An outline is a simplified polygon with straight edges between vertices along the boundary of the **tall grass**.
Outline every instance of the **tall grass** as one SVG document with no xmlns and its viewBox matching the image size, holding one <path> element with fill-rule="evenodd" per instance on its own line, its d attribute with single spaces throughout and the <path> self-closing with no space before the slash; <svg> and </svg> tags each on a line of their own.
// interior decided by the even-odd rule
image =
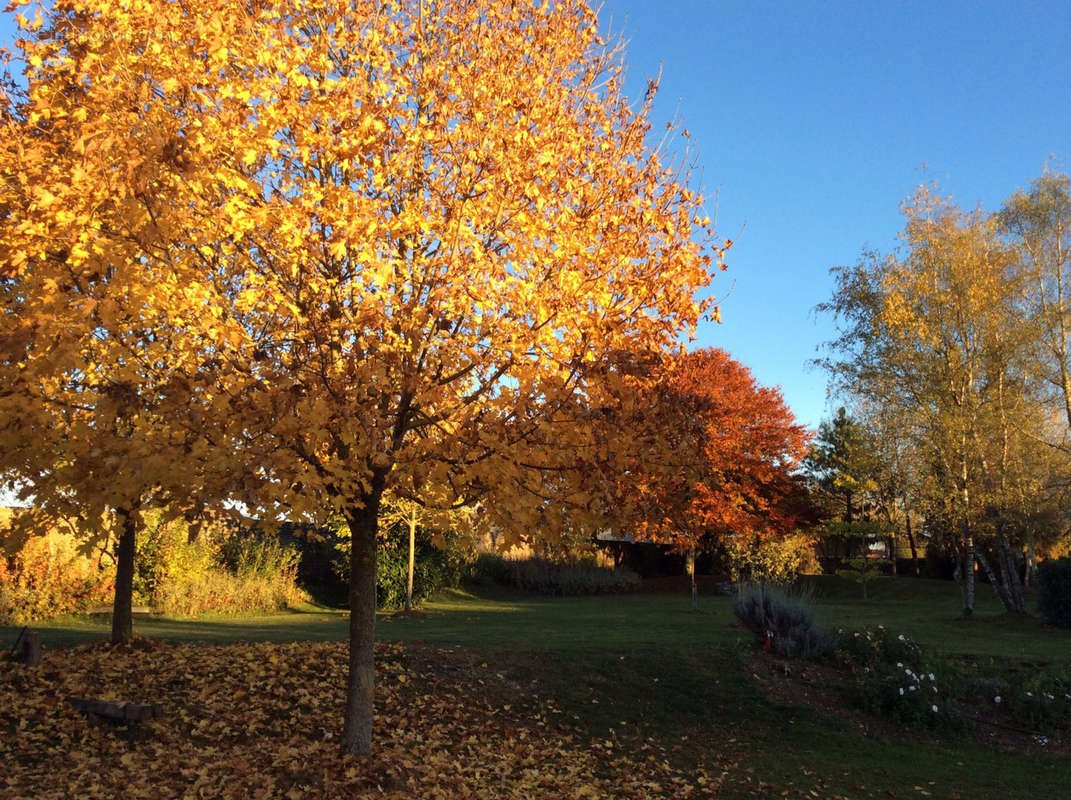
<svg viewBox="0 0 1071 800">
<path fill-rule="evenodd" d="M 305 593 L 297 587 L 294 573 L 278 573 L 273 576 L 254 573 L 235 574 L 217 567 L 194 575 L 164 578 L 160 581 L 153 596 L 153 610 L 172 616 L 190 616 L 206 613 L 244 613 L 260 611 L 278 611 L 297 605 L 307 599 Z"/>
<path fill-rule="evenodd" d="M 640 577 L 630 570 L 598 566 L 594 564 L 563 563 L 535 557 L 522 559 L 507 559 L 491 554 L 480 554 L 475 568 L 477 578 L 537 594 L 563 596 L 624 592 L 633 590 L 640 585 Z"/>
<path fill-rule="evenodd" d="M 241 613 L 283 610 L 307 600 L 307 596 L 296 583 L 299 553 L 270 536 L 235 536 L 224 542 L 213 565 L 200 570 L 168 574 L 158 580 L 152 598 L 154 610 L 168 615 L 190 616 L 208 612 L 221 613 Z"/>
</svg>

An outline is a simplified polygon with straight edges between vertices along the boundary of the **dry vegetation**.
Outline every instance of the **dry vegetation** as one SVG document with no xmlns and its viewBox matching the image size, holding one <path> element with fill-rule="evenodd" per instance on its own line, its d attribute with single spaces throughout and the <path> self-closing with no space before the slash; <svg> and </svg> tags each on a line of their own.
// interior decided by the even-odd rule
<svg viewBox="0 0 1071 800">
<path fill-rule="evenodd" d="M 98 644 L 49 653 L 38 670 L 5 663 L 0 686 L 0 759 L 6 765 L 0 795 L 7 797 L 309 797 L 472 798 L 552 797 L 682 798 L 712 796 L 723 769 L 676 769 L 653 739 L 622 745 L 581 734 L 552 700 L 541 699 L 483 664 L 463 665 L 452 651 L 378 644 L 377 743 L 372 757 L 340 756 L 337 725 L 343 703 L 346 652 L 344 644 L 237 644 L 226 646 L 169 645 L 139 638 L 131 648 Z M 163 704 L 162 718 L 128 725 L 87 719 L 65 701 L 70 695 L 126 702 Z"/>
</svg>

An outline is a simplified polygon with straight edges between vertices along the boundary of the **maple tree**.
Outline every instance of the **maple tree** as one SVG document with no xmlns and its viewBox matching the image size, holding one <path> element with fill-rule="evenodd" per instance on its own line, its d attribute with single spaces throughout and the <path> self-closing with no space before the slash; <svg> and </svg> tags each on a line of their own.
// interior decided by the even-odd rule
<svg viewBox="0 0 1071 800">
<path fill-rule="evenodd" d="M 666 443 L 640 464 L 645 479 L 635 504 L 642 509 L 641 535 L 693 554 L 704 538 L 734 539 L 746 547 L 765 539 L 780 538 L 792 533 L 806 520 L 804 489 L 795 471 L 805 455 L 809 436 L 804 427 L 797 424 L 778 390 L 758 385 L 748 369 L 719 348 L 709 348 L 668 357 L 653 389 L 652 409 L 661 420 L 661 435 Z"/>
<path fill-rule="evenodd" d="M 36 512 L 22 520 L 41 529 L 56 520 L 81 518 L 86 550 L 112 540 L 117 568 L 114 595 L 112 641 L 131 640 L 135 539 L 142 511 L 151 505 L 168 506 L 173 514 L 198 508 L 201 497 L 227 481 L 226 461 L 208 459 L 199 399 L 181 382 L 182 352 L 167 330 L 167 316 L 188 311 L 157 283 L 159 276 L 145 270 L 141 242 L 126 220 L 133 214 L 153 215 L 156 199 L 148 189 L 121 191 L 105 180 L 91 186 L 85 166 L 84 137 L 98 137 L 103 127 L 87 132 L 68 120 L 86 120 L 81 87 L 71 85 L 45 103 L 49 85 L 32 83 L 27 92 L 8 78 L 0 95 L 0 117 L 6 136 L 0 159 L 0 301 L 0 363 L 1 473 Z M 121 141 L 102 144 L 101 165 L 119 164 Z M 84 136 L 71 141 L 71 127 Z"/>
<path fill-rule="evenodd" d="M 42 22 L 23 20 L 28 96 L 13 123 L 4 168 L 26 200 L 11 217 L 3 270 L 40 285 L 37 338 L 70 320 L 71 285 L 94 288 L 93 324 L 118 349 L 120 330 L 134 332 L 136 359 L 111 351 L 99 363 L 139 391 L 138 413 L 165 423 L 138 441 L 187 479 L 201 473 L 154 444 L 175 435 L 174 419 L 199 437 L 205 474 L 233 474 L 226 490 L 258 515 L 316 523 L 341 514 L 351 532 L 349 673 L 342 750 L 365 753 L 371 748 L 376 531 L 382 499 L 397 488 L 443 487 L 462 505 L 486 495 L 485 512 L 504 521 L 512 536 L 559 537 L 567 521 L 548 504 L 569 504 L 571 525 L 606 511 L 578 478 L 584 465 L 609 462 L 630 451 L 629 431 L 597 431 L 605 382 L 588 379 L 621 352 L 658 352 L 695 325 L 704 307 L 695 297 L 720 255 L 701 201 L 683 174 L 645 144 L 655 82 L 634 110 L 623 95 L 621 49 L 600 39 L 596 16 L 583 0 L 521 5 L 460 0 L 197 2 L 64 0 L 51 6 Z M 19 368 L 49 373 L 48 360 Z"/>
</svg>

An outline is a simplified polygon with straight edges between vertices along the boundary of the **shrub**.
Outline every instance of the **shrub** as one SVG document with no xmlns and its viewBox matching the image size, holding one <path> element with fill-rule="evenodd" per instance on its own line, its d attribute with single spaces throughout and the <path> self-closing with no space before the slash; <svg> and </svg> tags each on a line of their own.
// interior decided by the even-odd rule
<svg viewBox="0 0 1071 800">
<path fill-rule="evenodd" d="M 439 540 L 445 547 L 436 546 L 422 530 L 418 530 L 415 546 L 414 561 L 413 602 L 417 604 L 443 589 L 456 587 L 471 574 L 476 556 L 468 538 L 449 531 Z M 377 607 L 396 608 L 405 604 L 408 573 L 408 526 L 399 522 L 382 532 L 377 553 L 376 576 Z M 328 562 L 330 575 L 317 576 L 318 585 L 309 588 L 323 601 L 345 606 L 348 602 L 350 538 L 346 531 L 319 542 L 302 543 L 306 556 L 315 552 L 316 559 Z"/>
<path fill-rule="evenodd" d="M 159 582 L 153 596 L 154 609 L 159 612 L 176 616 L 191 616 L 204 613 L 245 613 L 283 610 L 304 601 L 306 596 L 297 588 L 293 575 L 270 578 L 256 574 L 236 575 L 222 568 L 211 568 L 197 575 L 178 577 L 166 577 Z"/>
<path fill-rule="evenodd" d="M 865 711 L 890 718 L 902 723 L 925 727 L 944 727 L 959 723 L 959 718 L 951 706 L 951 692 L 948 680 L 949 670 L 928 661 L 917 643 L 903 634 L 893 635 L 881 625 L 873 631 L 864 630 L 842 635 L 838 647 L 838 654 L 845 665 L 853 672 L 855 679 L 853 698 L 856 705 Z"/>
<path fill-rule="evenodd" d="M 425 538 L 417 536 L 414 553 L 413 603 L 417 604 L 443 589 L 457 587 L 461 581 L 471 570 L 475 555 L 467 546 L 467 540 L 454 534 L 446 534 L 446 548 L 440 548 Z M 395 608 L 405 604 L 408 578 L 408 528 L 401 524 L 393 527 L 382 542 L 377 557 L 377 605 L 386 608 Z"/>
<path fill-rule="evenodd" d="M 10 559 L 0 554 L 0 624 L 22 624 L 86 610 L 109 600 L 113 592 L 114 572 L 79 552 L 74 536 L 50 530 L 46 535 L 31 537 Z"/>
<path fill-rule="evenodd" d="M 1008 686 L 1008 694 L 1011 699 L 1009 709 L 1015 721 L 1032 729 L 1053 732 L 1061 731 L 1071 723 L 1071 670 L 1065 668 L 1061 671 L 1042 671 L 1023 681 L 1018 681 Z"/>
<path fill-rule="evenodd" d="M 281 610 L 300 603 L 307 599 L 296 583 L 298 551 L 282 544 L 276 537 L 254 533 L 230 536 L 216 548 L 208 541 L 171 543 L 170 558 L 158 575 L 152 596 L 154 610 L 167 614 L 185 616 L 209 612 L 220 613 L 244 613 Z"/>
<path fill-rule="evenodd" d="M 195 541 L 190 541 L 189 526 L 182 519 L 167 519 L 158 508 L 144 511 L 136 546 L 134 586 L 135 602 L 151 604 L 156 611 L 184 616 L 206 612 L 233 613 L 281 609 L 306 599 L 296 584 L 297 554 L 279 543 L 275 537 L 240 535 L 222 525 L 208 526 Z M 44 535 L 30 535 L 11 558 L 0 557 L 0 622 L 22 624 L 65 614 L 86 611 L 95 605 L 110 604 L 114 594 L 114 563 L 109 559 L 106 567 L 78 552 L 101 531 L 81 530 L 77 536 L 53 530 Z"/>
<path fill-rule="evenodd" d="M 814 550 L 814 538 L 808 534 L 798 532 L 783 538 L 751 541 L 734 538 L 727 541 L 726 548 L 730 566 L 730 575 L 733 581 L 747 581 L 780 584 L 790 584 L 802 573 L 816 573 L 821 571 Z"/>
<path fill-rule="evenodd" d="M 157 606 L 157 591 L 163 582 L 195 581 L 203 574 L 218 565 L 219 543 L 228 534 L 222 527 L 205 530 L 191 541 L 188 523 L 181 519 L 168 519 L 158 508 L 142 511 L 142 525 L 138 531 L 136 543 L 134 586 L 135 601 Z"/>
<path fill-rule="evenodd" d="M 502 556 L 495 553 L 479 553 L 476 559 L 472 571 L 472 579 L 477 583 L 485 585 L 490 584 L 509 585 L 510 562 Z"/>
<path fill-rule="evenodd" d="M 494 554 L 482 554 L 477 561 L 475 571 L 477 579 L 543 595 L 562 596 L 626 592 L 637 588 L 641 582 L 639 576 L 631 570 L 598 566 L 593 563 L 564 563 L 536 557 L 520 559 L 506 559 Z"/>
<path fill-rule="evenodd" d="M 277 577 L 294 576 L 300 557 L 300 553 L 297 548 L 285 545 L 275 537 L 257 533 L 232 537 L 223 542 L 219 552 L 218 560 L 221 566 L 239 577 L 260 576 L 270 580 Z"/>
<path fill-rule="evenodd" d="M 864 599 L 868 599 L 868 585 L 884 574 L 885 566 L 883 562 L 863 557 L 865 558 L 855 558 L 847 560 L 844 567 L 836 571 L 837 576 L 854 583 L 860 584 L 862 588 L 862 595 Z"/>
<path fill-rule="evenodd" d="M 741 589 L 733 603 L 734 613 L 745 627 L 752 631 L 764 643 L 764 647 L 785 657 L 819 658 L 834 650 L 835 642 L 815 620 L 811 609 L 802 597 L 794 598 L 779 590 L 770 587 L 752 586 Z"/>
<path fill-rule="evenodd" d="M 1047 623 L 1061 627 L 1071 627 L 1071 557 L 1066 557 L 1044 561 L 1039 565 L 1037 573 L 1038 603 L 1039 613 Z"/>
</svg>

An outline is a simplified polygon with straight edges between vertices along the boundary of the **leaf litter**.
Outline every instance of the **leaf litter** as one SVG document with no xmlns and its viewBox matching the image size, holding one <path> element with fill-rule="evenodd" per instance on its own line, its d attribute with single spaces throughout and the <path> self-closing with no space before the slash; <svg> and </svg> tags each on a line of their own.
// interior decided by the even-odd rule
<svg viewBox="0 0 1071 800">
<path fill-rule="evenodd" d="M 98 643 L 48 653 L 35 670 L 9 663 L 0 664 L 0 756 L 0 797 L 253 798 L 295 797 L 470 798 L 698 798 L 715 796 L 730 765 L 712 759 L 684 768 L 656 739 L 638 737 L 623 742 L 591 737 L 551 700 L 528 687 L 517 687 L 520 696 L 481 690 L 489 671 L 459 668 L 455 651 L 377 643 L 376 716 L 372 756 L 340 756 L 338 742 L 344 704 L 347 649 L 344 643 L 241 643 L 224 646 L 169 644 L 138 638 L 127 648 Z M 80 713 L 65 700 L 71 695 L 121 703 L 160 703 L 162 717 L 128 725 L 97 721 Z"/>
</svg>

